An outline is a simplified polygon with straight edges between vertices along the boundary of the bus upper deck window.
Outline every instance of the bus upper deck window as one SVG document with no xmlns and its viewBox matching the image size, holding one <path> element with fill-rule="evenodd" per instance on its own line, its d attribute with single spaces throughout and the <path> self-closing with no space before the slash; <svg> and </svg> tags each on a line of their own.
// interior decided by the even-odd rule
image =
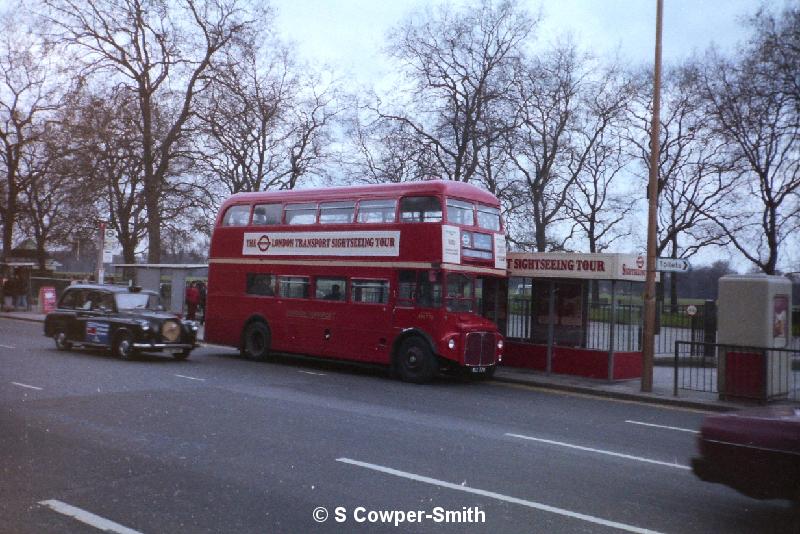
<svg viewBox="0 0 800 534">
<path fill-rule="evenodd" d="M 285 223 L 291 225 L 314 224 L 316 220 L 317 207 L 316 203 L 299 203 L 297 204 L 287 204 L 285 208 Z"/>
<path fill-rule="evenodd" d="M 282 206 L 279 204 L 263 204 L 261 205 L 256 205 L 253 212 L 253 216 L 252 225 L 276 225 L 281 223 L 281 218 Z"/>
<path fill-rule="evenodd" d="M 222 226 L 243 226 L 248 225 L 250 213 L 250 205 L 234 205 L 227 209 L 222 222 Z"/>
<path fill-rule="evenodd" d="M 337 202 L 325 202 L 320 204 L 320 213 L 319 222 L 322 224 L 341 224 L 352 223 L 354 219 L 355 206 L 355 202 L 351 201 L 341 201 Z"/>
<path fill-rule="evenodd" d="M 469 226 L 474 226 L 475 222 L 474 211 L 474 207 L 472 203 L 464 201 L 452 199 L 447 199 L 447 217 L 448 223 Z"/>
<path fill-rule="evenodd" d="M 500 220 L 500 211 L 496 208 L 488 206 L 478 205 L 477 210 L 477 218 L 478 226 L 488 230 L 499 231 L 501 227 Z"/>
<path fill-rule="evenodd" d="M 393 199 L 388 199 L 384 200 L 363 200 L 359 202 L 358 213 L 358 223 L 391 223 L 395 222 L 397 201 Z"/>
<path fill-rule="evenodd" d="M 419 197 L 406 197 L 401 200 L 400 209 L 402 222 L 442 222 L 442 209 L 440 200 L 436 197 L 430 196 L 421 196 Z"/>
</svg>

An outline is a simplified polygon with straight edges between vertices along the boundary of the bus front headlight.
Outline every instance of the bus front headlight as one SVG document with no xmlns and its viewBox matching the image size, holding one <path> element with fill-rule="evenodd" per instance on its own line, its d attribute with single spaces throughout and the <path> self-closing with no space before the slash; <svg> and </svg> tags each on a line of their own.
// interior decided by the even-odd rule
<svg viewBox="0 0 800 534">
<path fill-rule="evenodd" d="M 501 339 L 500 338 L 497 342 L 497 348 L 498 350 L 502 350 L 504 345 L 504 341 Z"/>
<path fill-rule="evenodd" d="M 450 350 L 454 350 L 456 345 L 456 343 L 455 338 L 450 338 L 448 342 L 448 347 Z"/>
</svg>

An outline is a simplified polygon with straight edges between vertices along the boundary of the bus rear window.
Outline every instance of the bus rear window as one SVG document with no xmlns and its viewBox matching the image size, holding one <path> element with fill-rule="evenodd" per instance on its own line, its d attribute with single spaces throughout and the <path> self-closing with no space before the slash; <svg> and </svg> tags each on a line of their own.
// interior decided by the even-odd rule
<svg viewBox="0 0 800 534">
<path fill-rule="evenodd" d="M 344 201 L 340 202 L 328 202 L 320 204 L 320 213 L 319 222 L 322 224 L 352 223 L 354 219 L 355 205 L 354 201 Z"/>
<path fill-rule="evenodd" d="M 247 225 L 249 221 L 250 209 L 250 205 L 234 205 L 227 210 L 223 218 L 222 225 L 225 226 L 243 226 Z"/>
<path fill-rule="evenodd" d="M 442 209 L 440 200 L 436 197 L 428 196 L 420 197 L 406 197 L 401 200 L 400 209 L 402 222 L 442 222 Z"/>
<path fill-rule="evenodd" d="M 281 223 L 281 218 L 282 208 L 280 204 L 263 204 L 261 205 L 256 205 L 253 212 L 253 216 L 252 225 L 277 225 Z"/>
<path fill-rule="evenodd" d="M 397 201 L 392 199 L 385 200 L 363 200 L 359 202 L 358 215 L 358 222 L 363 223 L 391 223 L 395 222 L 395 214 Z"/>
<path fill-rule="evenodd" d="M 286 213 L 285 220 L 286 224 L 292 225 L 313 224 L 316 222 L 316 216 L 317 208 L 316 203 L 300 203 L 296 204 L 287 204 L 285 208 Z"/>
<path fill-rule="evenodd" d="M 477 208 L 477 220 L 479 228 L 496 231 L 500 231 L 500 211 L 496 208 L 488 206 L 478 205 Z"/>
</svg>

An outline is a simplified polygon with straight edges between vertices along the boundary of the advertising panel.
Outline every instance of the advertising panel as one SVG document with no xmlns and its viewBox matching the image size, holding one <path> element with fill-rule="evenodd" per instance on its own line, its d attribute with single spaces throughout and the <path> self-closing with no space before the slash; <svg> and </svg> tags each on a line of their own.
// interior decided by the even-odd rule
<svg viewBox="0 0 800 534">
<path fill-rule="evenodd" d="M 788 295 L 779 295 L 774 295 L 773 302 L 772 327 L 773 347 L 778 348 L 786 347 L 789 335 L 788 333 L 789 313 L 789 302 Z"/>
<path fill-rule="evenodd" d="M 442 257 L 444 263 L 461 264 L 461 253 L 460 230 L 458 227 L 447 225 L 442 225 Z"/>
<path fill-rule="evenodd" d="M 390 257 L 399 255 L 400 231 L 338 231 L 336 232 L 245 232 L 243 243 L 243 255 L 248 256 L 375 256 Z"/>
</svg>

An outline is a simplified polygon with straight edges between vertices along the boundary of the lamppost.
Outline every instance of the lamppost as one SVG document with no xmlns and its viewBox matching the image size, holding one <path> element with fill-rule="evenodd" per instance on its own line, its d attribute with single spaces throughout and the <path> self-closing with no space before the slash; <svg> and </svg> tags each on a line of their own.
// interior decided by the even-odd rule
<svg viewBox="0 0 800 534">
<path fill-rule="evenodd" d="M 654 341 L 655 325 L 655 302 L 656 244 L 658 196 L 658 181 L 660 105 L 661 51 L 663 8 L 663 0 L 657 0 L 655 57 L 653 89 L 653 113 L 650 136 L 650 161 L 648 191 L 648 207 L 647 248 L 646 277 L 645 288 L 643 347 L 643 372 L 641 382 L 641 391 L 651 393 L 653 384 Z"/>
</svg>

